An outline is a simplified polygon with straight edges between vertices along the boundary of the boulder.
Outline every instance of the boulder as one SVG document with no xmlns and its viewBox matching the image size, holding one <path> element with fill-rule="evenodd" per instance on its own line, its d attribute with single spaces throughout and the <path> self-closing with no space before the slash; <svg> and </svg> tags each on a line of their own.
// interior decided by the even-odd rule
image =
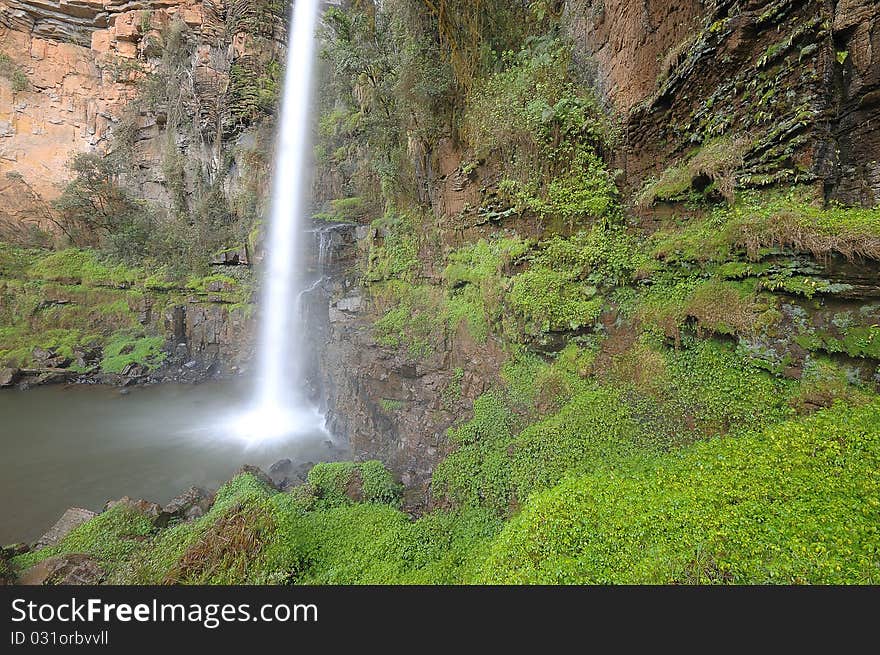
<svg viewBox="0 0 880 655">
<path fill-rule="evenodd" d="M 362 310 L 364 304 L 362 296 L 358 295 L 351 296 L 345 297 L 337 301 L 336 306 L 341 312 L 355 313 Z"/>
<path fill-rule="evenodd" d="M 27 543 L 15 543 L 0 547 L 0 559 L 10 559 L 19 555 L 29 552 L 31 548 Z"/>
<path fill-rule="evenodd" d="M 17 382 L 20 375 L 20 370 L 16 368 L 5 368 L 0 370 L 0 388 L 5 387 L 11 387 Z"/>
<path fill-rule="evenodd" d="M 314 462 L 309 461 L 300 464 L 296 467 L 295 471 L 298 477 L 305 481 L 308 477 L 308 475 L 312 468 L 314 468 L 315 464 Z"/>
<path fill-rule="evenodd" d="M 105 573 L 96 560 L 89 555 L 81 554 L 69 554 L 48 558 L 34 565 L 19 575 L 18 584 L 25 585 L 91 585 L 98 584 L 103 580 Z"/>
<path fill-rule="evenodd" d="M 269 474 L 276 487 L 283 491 L 291 488 L 305 482 L 305 477 L 300 475 L 291 459 L 285 458 L 274 463 L 269 469 Z"/>
<path fill-rule="evenodd" d="M 168 517 L 168 521 L 174 519 L 187 521 L 193 520 L 202 516 L 208 511 L 213 503 L 214 496 L 202 488 L 193 486 L 173 499 L 162 508 L 162 513 Z"/>
<path fill-rule="evenodd" d="M 43 365 L 48 368 L 54 368 L 58 369 L 65 368 L 69 367 L 73 360 L 69 358 L 60 355 L 56 355 L 47 359 L 43 361 Z"/>
<path fill-rule="evenodd" d="M 147 369 L 144 365 L 135 362 L 131 362 L 125 366 L 121 372 L 121 376 L 132 377 L 141 377 L 146 373 Z"/>
<path fill-rule="evenodd" d="M 93 511 L 81 508 L 74 507 L 66 510 L 56 523 L 44 534 L 35 542 L 34 547 L 36 549 L 52 546 L 57 544 L 73 530 L 97 515 Z"/>
<path fill-rule="evenodd" d="M 235 290 L 235 285 L 227 281 L 221 280 L 214 280 L 207 285 L 206 289 L 208 292 L 215 293 L 230 292 Z"/>
<path fill-rule="evenodd" d="M 234 477 L 247 473 L 252 475 L 271 488 L 278 488 L 271 478 L 268 474 L 258 467 L 251 465 L 244 465 L 237 470 L 234 474 Z"/>
<path fill-rule="evenodd" d="M 54 348 L 45 349 L 38 346 L 33 348 L 32 352 L 32 356 L 35 361 L 41 364 L 56 356 L 56 352 Z"/>
<path fill-rule="evenodd" d="M 106 503 L 104 507 L 104 511 L 110 510 L 114 507 L 121 505 L 125 506 L 138 512 L 151 519 L 154 525 L 158 527 L 164 527 L 168 522 L 169 517 L 163 513 L 162 507 L 154 502 L 143 499 L 134 500 L 127 496 L 125 496 L 117 500 L 111 500 Z"/>
</svg>

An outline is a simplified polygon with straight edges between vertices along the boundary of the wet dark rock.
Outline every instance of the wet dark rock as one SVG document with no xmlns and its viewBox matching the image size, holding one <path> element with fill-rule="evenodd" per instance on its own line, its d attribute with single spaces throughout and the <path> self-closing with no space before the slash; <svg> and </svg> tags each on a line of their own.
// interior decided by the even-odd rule
<svg viewBox="0 0 880 655">
<path fill-rule="evenodd" d="M 271 488 L 277 488 L 276 484 L 268 474 L 259 467 L 251 465 L 243 465 L 235 472 L 233 477 L 245 474 L 250 474 L 252 475 Z"/>
<path fill-rule="evenodd" d="M 213 293 L 230 292 L 235 290 L 235 285 L 227 281 L 219 280 L 214 280 L 207 285 L 206 290 L 209 292 Z"/>
<path fill-rule="evenodd" d="M 336 302 L 335 306 L 339 311 L 353 313 L 361 311 L 364 304 L 362 296 L 358 295 L 342 298 Z"/>
<path fill-rule="evenodd" d="M 250 264 L 250 259 L 247 246 L 246 245 L 239 248 L 230 250 L 215 254 L 210 263 L 215 266 L 246 266 Z"/>
<path fill-rule="evenodd" d="M 56 370 L 52 370 L 39 374 L 38 377 L 34 380 L 34 384 L 39 385 L 57 384 L 67 382 L 73 374 L 72 372 L 68 372 Z"/>
<path fill-rule="evenodd" d="M 18 380 L 21 373 L 19 369 L 15 368 L 5 368 L 0 370 L 0 388 L 13 386 Z"/>
<path fill-rule="evenodd" d="M 162 513 L 167 516 L 168 520 L 182 520 L 186 521 L 193 520 L 202 516 L 209 510 L 214 500 L 214 495 L 199 487 L 193 486 L 173 499 L 162 508 Z"/>
<path fill-rule="evenodd" d="M 133 362 L 126 365 L 121 372 L 121 376 L 132 377 L 140 377 L 146 374 L 147 369 L 144 365 L 134 362 Z"/>
<path fill-rule="evenodd" d="M 292 460 L 288 458 L 279 460 L 270 466 L 269 471 L 270 475 L 285 475 L 291 473 L 293 470 L 293 464 Z"/>
<path fill-rule="evenodd" d="M 0 558 L 10 559 L 28 552 L 31 550 L 31 546 L 26 543 L 15 543 L 13 544 L 9 544 L 0 548 Z"/>
<path fill-rule="evenodd" d="M 309 461 L 297 465 L 295 468 L 295 474 L 304 481 L 307 480 L 309 472 L 313 469 L 316 463 Z"/>
<path fill-rule="evenodd" d="M 20 574 L 17 584 L 26 585 L 89 585 L 98 584 L 105 578 L 105 573 L 96 560 L 89 555 L 81 554 L 69 554 L 49 558 L 38 563 Z"/>
<path fill-rule="evenodd" d="M 34 548 L 37 549 L 55 545 L 63 539 L 73 530 L 96 516 L 95 512 L 81 508 L 74 507 L 66 510 L 64 513 L 52 527 L 34 543 Z"/>
<path fill-rule="evenodd" d="M 98 366 L 101 358 L 102 352 L 100 348 L 89 349 L 81 348 L 76 348 L 73 350 L 74 362 L 79 369 L 90 369 Z"/>
<path fill-rule="evenodd" d="M 302 484 L 305 482 L 305 475 L 301 476 L 291 459 L 285 458 L 274 463 L 269 469 L 269 474 L 276 486 L 283 491 Z"/>
<path fill-rule="evenodd" d="M 41 364 L 55 356 L 56 351 L 54 348 L 46 349 L 39 347 L 34 347 L 31 353 L 33 358 L 36 362 Z"/>
<path fill-rule="evenodd" d="M 46 349 L 39 347 L 35 347 L 32 351 L 32 355 L 35 361 L 40 368 L 64 368 L 68 366 L 72 363 L 71 359 L 58 354 L 55 348 Z"/>
<path fill-rule="evenodd" d="M 17 577 L 11 563 L 11 558 L 29 551 L 29 547 L 25 544 L 14 544 L 8 546 L 0 547 L 0 586 L 7 585 L 11 585 L 17 583 Z"/>
</svg>

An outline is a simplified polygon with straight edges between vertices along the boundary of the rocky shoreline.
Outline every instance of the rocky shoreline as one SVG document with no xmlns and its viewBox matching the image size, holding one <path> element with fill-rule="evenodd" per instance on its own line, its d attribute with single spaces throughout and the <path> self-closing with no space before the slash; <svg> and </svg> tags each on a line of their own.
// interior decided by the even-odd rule
<svg viewBox="0 0 880 655">
<path fill-rule="evenodd" d="M 206 360 L 194 359 L 184 356 L 173 356 L 160 368 L 152 370 L 141 364 L 129 364 L 121 373 L 85 372 L 70 367 L 71 360 L 58 357 L 50 348 L 48 352 L 52 360 L 62 360 L 55 365 L 49 365 L 33 368 L 0 368 L 0 389 L 13 388 L 24 391 L 34 387 L 61 384 L 114 386 L 124 388 L 134 386 L 160 384 L 198 384 L 214 380 L 225 380 L 232 379 L 246 372 L 244 368 L 236 366 L 227 366 L 217 359 Z"/>
<path fill-rule="evenodd" d="M 102 513 L 122 506 L 147 518 L 156 531 L 168 528 L 180 523 L 190 523 L 204 516 L 213 507 L 221 483 L 216 490 L 194 486 L 190 487 L 163 505 L 146 499 L 133 499 L 127 496 L 106 502 L 101 513 L 79 507 L 69 507 L 45 533 L 31 543 L 17 543 L 0 546 L 0 585 L 88 585 L 102 583 L 106 574 L 97 559 L 87 554 L 75 553 L 60 554 L 46 558 L 22 571 L 14 572 L 12 564 L 13 558 L 59 545 L 73 531 Z M 271 465 L 267 472 L 253 465 L 245 465 L 236 470 L 230 480 L 249 473 L 268 488 L 281 492 L 288 492 L 295 488 L 307 485 L 308 475 L 316 462 L 297 462 L 285 457 Z M 329 461 L 336 461 L 346 453 L 328 440 Z M 354 486 L 346 491 L 354 502 L 362 500 L 361 491 Z"/>
</svg>

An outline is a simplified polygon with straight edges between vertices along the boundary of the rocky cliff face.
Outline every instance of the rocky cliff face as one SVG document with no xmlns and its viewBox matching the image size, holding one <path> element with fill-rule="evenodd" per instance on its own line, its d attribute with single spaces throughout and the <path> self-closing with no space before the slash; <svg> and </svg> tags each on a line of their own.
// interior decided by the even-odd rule
<svg viewBox="0 0 880 655">
<path fill-rule="evenodd" d="M 93 0 L 56 2 L 0 0 L 0 240 L 24 245 L 43 244 L 59 234 L 53 203 L 72 176 L 67 165 L 76 154 L 117 154 L 125 166 L 120 181 L 134 197 L 151 205 L 160 219 L 182 217 L 192 234 L 183 229 L 177 238 L 201 239 L 195 232 L 214 229 L 211 221 L 239 222 L 238 232 L 245 231 L 261 212 L 267 184 L 272 117 L 280 58 L 285 42 L 284 4 L 258 0 Z M 165 337 L 172 356 L 159 378 L 199 379 L 206 371 L 240 366 L 251 354 L 252 310 L 226 301 L 222 288 L 194 291 L 184 300 L 166 308 L 164 297 L 147 296 L 142 326 Z M 215 255 L 215 272 L 229 272 L 249 263 L 247 252 Z"/>
<path fill-rule="evenodd" d="M 643 2 L 571 0 L 568 4 L 572 34 L 579 46 L 579 57 L 595 63 L 597 85 L 624 122 L 625 144 L 618 154 L 618 164 L 625 172 L 628 187 L 636 189 L 650 176 L 683 159 L 702 143 L 721 136 L 747 132 L 753 143 L 746 152 L 737 178 L 742 186 L 763 186 L 777 182 L 815 182 L 828 198 L 851 204 L 876 205 L 880 200 L 878 152 L 880 103 L 878 99 L 880 4 L 857 0 L 796 2 L 788 0 L 732 0 L 676 2 L 649 0 Z"/>
<path fill-rule="evenodd" d="M 0 5 L 0 52 L 20 74 L 19 83 L 0 76 L 0 178 L 0 228 L 7 237 L 22 233 L 21 224 L 29 222 L 51 231 L 51 201 L 59 194 L 61 186 L 70 176 L 66 165 L 74 154 L 83 152 L 104 154 L 124 139 L 131 148 L 132 167 L 126 183 L 141 197 L 170 207 L 176 193 L 171 154 L 182 160 L 185 193 L 197 194 L 195 178 L 223 179 L 229 194 L 244 174 L 260 177 L 248 168 L 256 136 L 245 133 L 253 118 L 250 100 L 254 90 L 248 87 L 284 45 L 284 27 L 279 8 L 259 0 L 236 2 L 221 0 L 149 0 L 145 2 L 90 0 L 54 3 L 23 0 L 1 0 Z M 184 107 L 170 107 L 143 94 L 150 75 L 160 71 L 167 84 L 189 87 Z M 193 131 L 170 124 L 181 109 L 193 119 Z M 176 54 L 181 79 L 168 79 L 168 59 Z M 187 48 L 175 54 L 174 33 L 187 33 Z"/>
<path fill-rule="evenodd" d="M 450 450 L 446 432 L 470 407 L 474 399 L 487 390 L 504 357 L 497 342 L 477 343 L 464 329 L 449 339 L 428 358 L 416 358 L 403 350 L 378 344 L 374 332 L 377 309 L 367 290 L 361 286 L 362 263 L 371 239 L 382 237 L 369 227 L 341 226 L 325 231 L 328 247 L 326 278 L 321 294 L 312 300 L 310 328 L 315 345 L 315 390 L 325 404 L 330 430 L 348 440 L 351 452 L 358 459 L 381 459 L 404 484 L 406 506 L 424 508 L 430 501 L 429 483 L 434 467 Z"/>
<path fill-rule="evenodd" d="M 684 1 L 571 0 L 564 4 L 568 28 L 576 47 L 575 64 L 588 72 L 623 131 L 612 163 L 623 171 L 624 201 L 642 218 L 638 230 L 650 232 L 658 218 L 676 209 L 675 200 L 638 208 L 638 196 L 647 183 L 695 156 L 706 144 L 729 143 L 737 189 L 811 183 L 825 199 L 871 207 L 880 203 L 878 143 L 880 4 L 872 1 L 694 0 Z M 356 245 L 350 243 L 348 259 L 360 263 L 332 287 L 322 354 L 324 383 L 334 427 L 351 439 L 354 453 L 362 457 L 380 456 L 408 485 L 412 505 L 425 502 L 431 471 L 450 449 L 445 431 L 492 382 L 506 356 L 494 339 L 477 345 L 463 333 L 448 339 L 428 358 L 411 357 L 403 350 L 378 344 L 372 326 L 382 311 L 360 282 L 371 243 L 382 242 L 381 230 L 360 228 Z M 450 139 L 427 145 L 428 155 L 412 163 L 421 173 L 422 201 L 431 207 L 437 222 L 427 227 L 438 242 L 436 251 L 419 253 L 427 283 L 436 283 L 442 275 L 443 253 L 503 228 L 525 237 L 540 237 L 545 227 L 534 221 L 504 214 L 494 195 L 500 176 L 485 163 L 463 169 L 463 154 Z M 804 253 L 777 264 L 801 271 L 817 284 L 848 289 L 849 296 L 829 302 L 782 297 L 786 326 L 776 338 L 756 338 L 744 346 L 789 363 L 785 375 L 798 377 L 807 351 L 792 342 L 792 335 L 809 323 L 816 334 L 834 330 L 831 321 L 859 314 L 877 296 L 870 261 L 844 262 L 841 257 L 819 258 Z M 684 182 L 685 189 L 701 191 L 707 182 L 696 172 Z M 870 362 L 852 360 L 854 374 L 871 379 Z M 749 148 L 737 150 L 739 135 L 748 135 Z M 613 315 L 606 327 L 615 339 Z"/>
</svg>

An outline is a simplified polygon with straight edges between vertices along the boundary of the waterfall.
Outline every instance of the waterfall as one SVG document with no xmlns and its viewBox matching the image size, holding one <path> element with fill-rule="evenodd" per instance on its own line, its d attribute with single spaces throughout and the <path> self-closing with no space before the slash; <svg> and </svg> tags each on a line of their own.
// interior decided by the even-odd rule
<svg viewBox="0 0 880 655">
<path fill-rule="evenodd" d="M 303 216 L 306 209 L 309 176 L 310 124 L 317 23 L 321 0 L 295 0 L 290 30 L 273 181 L 270 221 L 265 248 L 267 253 L 263 282 L 258 349 L 255 407 L 242 422 L 243 429 L 253 440 L 322 431 L 324 422 L 318 410 L 310 405 L 304 391 L 303 339 L 301 320 L 301 298 L 307 291 L 304 286 L 305 252 L 303 240 Z"/>
</svg>

